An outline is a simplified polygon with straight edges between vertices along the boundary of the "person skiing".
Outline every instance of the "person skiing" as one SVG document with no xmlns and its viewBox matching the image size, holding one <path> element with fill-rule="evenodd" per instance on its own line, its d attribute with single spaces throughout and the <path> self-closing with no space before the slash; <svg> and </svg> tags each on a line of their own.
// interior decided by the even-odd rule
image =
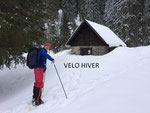
<svg viewBox="0 0 150 113">
<path fill-rule="evenodd" d="M 44 47 L 39 49 L 37 57 L 38 61 L 38 65 L 34 68 L 35 81 L 33 89 L 33 93 L 32 102 L 33 105 L 39 105 L 44 103 L 42 99 L 41 98 L 42 91 L 43 85 L 43 79 L 44 73 L 46 70 L 46 63 L 47 59 L 48 59 L 54 63 L 55 63 L 55 61 L 51 56 L 47 54 L 47 51 L 51 49 L 50 48 L 52 44 L 48 42 L 46 42 L 45 44 L 44 42 Z"/>
</svg>

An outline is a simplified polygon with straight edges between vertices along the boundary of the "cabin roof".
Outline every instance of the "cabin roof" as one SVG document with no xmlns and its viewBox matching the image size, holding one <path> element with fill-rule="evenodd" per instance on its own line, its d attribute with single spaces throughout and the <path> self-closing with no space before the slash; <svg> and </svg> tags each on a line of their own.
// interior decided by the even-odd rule
<svg viewBox="0 0 150 113">
<path fill-rule="evenodd" d="M 77 32 L 78 32 L 83 25 L 84 24 L 88 24 L 88 26 L 92 28 L 92 31 L 93 29 L 95 33 L 99 35 L 99 38 L 103 38 L 102 39 L 105 43 L 109 45 L 109 47 L 122 46 L 126 46 L 126 45 L 113 31 L 109 28 L 103 25 L 99 24 L 96 23 L 88 20 L 84 20 L 74 32 L 67 42 L 66 45 L 71 45 L 72 40 Z"/>
</svg>

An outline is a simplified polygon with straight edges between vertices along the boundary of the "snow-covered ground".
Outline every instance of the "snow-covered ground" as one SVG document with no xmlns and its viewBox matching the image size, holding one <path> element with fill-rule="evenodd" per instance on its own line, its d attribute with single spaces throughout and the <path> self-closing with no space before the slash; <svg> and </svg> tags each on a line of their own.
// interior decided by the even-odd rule
<svg viewBox="0 0 150 113">
<path fill-rule="evenodd" d="M 70 55 L 70 49 L 56 54 L 52 54 L 56 61 L 56 65 L 59 73 L 61 77 L 69 99 L 66 100 L 62 89 L 57 76 L 54 66 L 49 62 L 48 62 L 44 89 L 43 98 L 46 102 L 33 111 L 28 111 L 32 107 L 30 103 L 32 95 L 32 90 L 34 79 L 33 74 L 33 70 L 30 70 L 26 67 L 19 65 L 17 69 L 7 70 L 7 69 L 0 71 L 0 113 L 25 113 L 29 112 L 36 113 L 150 113 L 150 68 L 149 70 L 150 62 L 150 46 L 145 47 L 132 48 L 122 47 L 118 48 L 111 52 L 105 55 L 101 56 L 88 56 Z M 78 64 L 87 63 L 97 63 L 101 64 L 99 68 L 65 68 L 64 63 L 80 63 Z"/>
</svg>

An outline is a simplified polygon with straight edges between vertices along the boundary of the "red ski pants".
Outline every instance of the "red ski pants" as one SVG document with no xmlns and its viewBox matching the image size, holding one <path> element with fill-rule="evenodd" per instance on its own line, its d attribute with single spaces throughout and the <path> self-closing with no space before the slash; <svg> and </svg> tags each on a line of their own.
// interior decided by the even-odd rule
<svg viewBox="0 0 150 113">
<path fill-rule="evenodd" d="M 34 86 L 38 87 L 39 88 L 43 88 L 43 81 L 44 69 L 42 68 L 34 68 L 35 81 Z"/>
</svg>

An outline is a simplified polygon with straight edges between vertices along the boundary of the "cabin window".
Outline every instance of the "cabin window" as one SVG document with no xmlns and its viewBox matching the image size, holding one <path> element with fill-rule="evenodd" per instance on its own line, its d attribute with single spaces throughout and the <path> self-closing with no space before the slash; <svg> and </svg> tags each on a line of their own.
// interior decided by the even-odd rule
<svg viewBox="0 0 150 113">
<path fill-rule="evenodd" d="M 92 55 L 92 48 L 80 48 L 80 55 Z"/>
</svg>

